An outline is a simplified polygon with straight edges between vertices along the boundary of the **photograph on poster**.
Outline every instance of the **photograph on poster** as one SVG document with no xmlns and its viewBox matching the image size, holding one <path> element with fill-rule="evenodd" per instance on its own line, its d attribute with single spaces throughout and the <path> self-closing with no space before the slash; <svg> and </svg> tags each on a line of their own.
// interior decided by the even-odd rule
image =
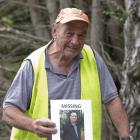
<svg viewBox="0 0 140 140">
<path fill-rule="evenodd" d="M 92 140 L 92 114 L 91 101 L 89 100 L 51 100 L 51 119 L 56 123 L 57 133 L 52 136 L 52 140 Z"/>
</svg>

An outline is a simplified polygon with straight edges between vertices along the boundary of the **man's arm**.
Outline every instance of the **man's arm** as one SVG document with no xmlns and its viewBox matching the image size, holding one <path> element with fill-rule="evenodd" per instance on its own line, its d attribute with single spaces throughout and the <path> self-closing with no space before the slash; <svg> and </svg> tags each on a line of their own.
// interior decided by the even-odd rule
<svg viewBox="0 0 140 140">
<path fill-rule="evenodd" d="M 125 111 L 126 110 L 124 110 L 119 97 L 116 97 L 116 98 L 112 100 L 105 104 L 108 112 L 112 121 L 116 128 L 118 132 L 120 137 L 130 136 L 128 135 L 130 135 L 129 124 L 127 115 Z"/>
<path fill-rule="evenodd" d="M 3 120 L 10 124 L 10 125 L 23 130 L 29 131 L 36 134 L 41 137 L 48 137 L 55 133 L 56 133 L 55 124 L 56 123 L 54 123 L 50 120 L 46 118 L 36 119 L 29 118 L 29 117 L 24 114 L 21 110 L 16 107 L 12 106 L 10 106 L 3 109 Z"/>
</svg>

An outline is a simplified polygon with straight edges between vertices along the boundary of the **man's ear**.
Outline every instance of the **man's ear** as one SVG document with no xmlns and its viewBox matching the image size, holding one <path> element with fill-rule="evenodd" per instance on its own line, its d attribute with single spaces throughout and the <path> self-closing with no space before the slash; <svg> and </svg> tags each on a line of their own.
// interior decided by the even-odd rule
<svg viewBox="0 0 140 140">
<path fill-rule="evenodd" d="M 51 32 L 53 39 L 56 39 L 57 35 L 57 28 L 55 24 L 52 24 L 51 28 Z"/>
</svg>

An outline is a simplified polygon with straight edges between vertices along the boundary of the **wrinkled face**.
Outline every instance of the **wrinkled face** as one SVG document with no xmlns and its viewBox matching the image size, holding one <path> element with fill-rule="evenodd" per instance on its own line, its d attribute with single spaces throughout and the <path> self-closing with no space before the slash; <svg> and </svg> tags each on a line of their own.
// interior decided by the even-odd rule
<svg viewBox="0 0 140 140">
<path fill-rule="evenodd" d="M 55 39 L 55 40 L 57 47 L 59 47 L 60 50 L 65 56 L 74 58 L 76 56 L 81 52 L 81 48 L 82 49 L 85 42 L 86 35 L 88 27 L 87 23 L 79 21 L 73 21 L 63 24 L 61 24 L 57 26 L 53 26 L 52 32 L 53 36 Z"/>
<path fill-rule="evenodd" d="M 71 124 L 72 123 L 76 123 L 77 119 L 77 115 L 74 111 L 72 114 L 71 112 L 70 119 Z"/>
</svg>

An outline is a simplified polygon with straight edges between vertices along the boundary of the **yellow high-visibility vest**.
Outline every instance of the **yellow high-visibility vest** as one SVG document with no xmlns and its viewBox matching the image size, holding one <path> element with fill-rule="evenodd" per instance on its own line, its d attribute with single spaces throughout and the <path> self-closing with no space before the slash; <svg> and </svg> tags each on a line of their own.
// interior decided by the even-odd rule
<svg viewBox="0 0 140 140">
<path fill-rule="evenodd" d="M 89 46 L 85 44 L 82 50 L 83 59 L 81 59 L 80 64 L 80 68 L 81 88 L 81 101 L 82 99 L 86 100 L 87 99 L 92 100 L 92 120 L 93 136 L 93 140 L 101 140 L 101 128 L 102 118 L 101 99 L 100 86 L 98 72 L 95 58 L 93 52 Z M 43 48 L 38 49 L 29 55 L 25 60 L 30 58 L 31 64 L 32 62 L 34 73 L 34 83 L 32 92 L 32 96 L 29 110 L 25 113 L 28 116 L 34 119 L 39 118 L 47 118 L 48 116 L 48 90 L 47 73 L 45 67 L 45 50 L 46 46 L 42 47 Z M 19 129 L 13 127 L 11 136 L 11 140 L 47 140 L 47 138 L 41 138 L 37 136 L 37 135 L 30 132 Z M 24 61 L 23 64 L 24 66 Z"/>
</svg>

